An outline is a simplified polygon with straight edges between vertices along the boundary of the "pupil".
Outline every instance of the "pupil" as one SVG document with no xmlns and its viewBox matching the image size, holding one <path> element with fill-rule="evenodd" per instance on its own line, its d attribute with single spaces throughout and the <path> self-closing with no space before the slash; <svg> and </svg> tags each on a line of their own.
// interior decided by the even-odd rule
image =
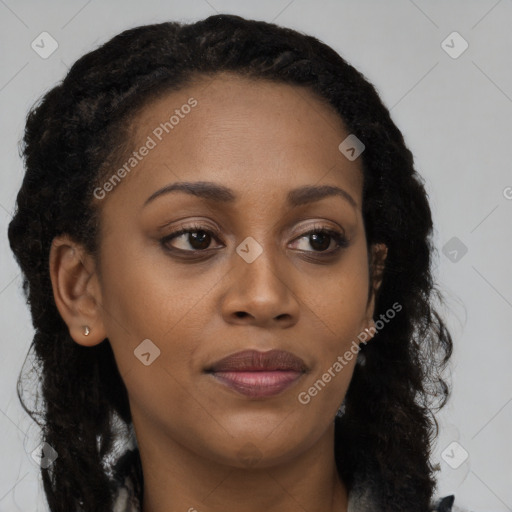
<svg viewBox="0 0 512 512">
<path fill-rule="evenodd" d="M 310 236 L 314 239 L 311 243 L 312 247 L 315 247 L 315 242 L 317 242 L 320 237 L 321 241 L 323 239 L 324 244 L 320 243 L 320 247 L 316 247 L 317 249 L 321 250 L 325 250 L 329 247 L 330 243 L 329 239 L 330 235 L 324 233 L 321 233 L 317 234 L 313 234 Z"/>
<path fill-rule="evenodd" d="M 197 231 L 189 234 L 192 238 L 191 246 L 198 250 L 207 248 L 209 245 L 209 239 L 208 241 L 209 236 L 206 232 L 202 231 Z M 198 242 L 199 240 L 199 246 L 196 246 L 194 242 Z M 202 236 L 198 236 L 197 233 L 202 233 L 203 235 Z M 205 245 L 204 242 L 205 238 L 207 242 Z"/>
</svg>

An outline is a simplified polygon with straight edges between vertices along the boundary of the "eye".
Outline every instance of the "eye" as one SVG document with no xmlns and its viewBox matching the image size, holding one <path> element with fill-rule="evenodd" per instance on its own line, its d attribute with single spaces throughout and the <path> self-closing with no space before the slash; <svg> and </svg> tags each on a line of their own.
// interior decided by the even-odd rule
<svg viewBox="0 0 512 512">
<path fill-rule="evenodd" d="M 185 252 L 202 252 L 209 248 L 213 239 L 218 241 L 219 235 L 216 231 L 201 225 L 194 225 L 189 227 L 181 229 L 164 237 L 161 241 L 162 245 L 171 250 L 175 250 Z M 171 240 L 175 240 L 179 241 L 179 247 L 173 246 L 169 248 L 169 243 Z M 192 248 L 188 250 L 187 246 Z"/>
<path fill-rule="evenodd" d="M 298 249 L 305 252 L 317 252 L 325 254 L 332 254 L 338 252 L 339 249 L 348 247 L 348 241 L 342 233 L 332 229 L 320 226 L 315 226 L 313 229 L 305 233 L 296 239 L 298 241 L 309 238 L 310 240 L 301 244 L 305 247 L 295 247 Z M 313 247 L 314 251 L 310 251 L 306 248 L 308 244 Z M 332 245 L 334 241 L 334 248 L 328 250 Z"/>
<path fill-rule="evenodd" d="M 189 227 L 182 228 L 172 233 L 161 239 L 161 243 L 163 247 L 170 251 L 187 253 L 196 253 L 207 252 L 210 247 L 213 240 L 219 242 L 221 233 L 208 227 L 197 224 Z M 294 247 L 302 252 L 316 253 L 320 256 L 326 256 L 335 254 L 342 248 L 348 247 L 349 243 L 345 236 L 341 233 L 335 230 L 321 226 L 314 226 L 311 230 L 296 238 L 294 243 L 309 238 L 309 241 L 298 243 L 304 247 Z M 308 244 L 313 247 L 313 251 L 307 249 Z M 172 245 L 168 242 L 175 241 Z"/>
</svg>

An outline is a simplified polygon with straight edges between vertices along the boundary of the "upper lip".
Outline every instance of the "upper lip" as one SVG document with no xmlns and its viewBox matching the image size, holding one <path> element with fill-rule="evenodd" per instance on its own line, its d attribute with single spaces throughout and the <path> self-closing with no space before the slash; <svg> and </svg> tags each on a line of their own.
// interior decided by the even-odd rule
<svg viewBox="0 0 512 512">
<path fill-rule="evenodd" d="M 284 370 L 302 372 L 306 371 L 307 367 L 304 361 L 290 352 L 281 350 L 272 350 L 265 352 L 261 352 L 254 350 L 245 350 L 228 356 L 218 361 L 206 368 L 205 372 L 252 371 L 273 371 Z"/>
</svg>

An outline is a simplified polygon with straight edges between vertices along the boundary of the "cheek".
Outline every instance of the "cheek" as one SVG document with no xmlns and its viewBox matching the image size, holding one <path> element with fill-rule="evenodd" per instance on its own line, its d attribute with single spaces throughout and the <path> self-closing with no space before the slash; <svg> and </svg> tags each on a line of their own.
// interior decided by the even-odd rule
<svg viewBox="0 0 512 512">
<path fill-rule="evenodd" d="M 313 287 L 309 286 L 303 290 L 302 299 L 322 329 L 327 342 L 324 353 L 330 357 L 336 352 L 345 351 L 352 341 L 366 325 L 365 320 L 367 309 L 369 277 L 365 250 L 359 250 L 347 255 L 333 271 L 330 277 L 320 286 Z"/>
<path fill-rule="evenodd" d="M 368 272 L 365 248 L 363 246 L 360 251 L 354 251 L 351 255 L 341 262 L 339 267 L 329 280 L 314 295 L 310 288 L 304 297 L 313 315 L 318 334 L 312 342 L 319 350 L 315 350 L 316 362 L 314 369 L 298 392 L 297 400 L 305 409 L 305 415 L 329 418 L 335 414 L 349 386 L 357 359 L 360 341 L 363 341 L 368 293 Z"/>
<path fill-rule="evenodd" d="M 148 339 L 156 346 L 155 353 L 159 352 L 159 362 L 168 366 L 172 364 L 173 371 L 184 371 L 185 364 L 189 362 L 194 349 L 195 340 L 200 341 L 201 322 L 204 322 L 204 298 L 212 284 L 200 279 L 191 287 L 189 280 L 185 282 L 185 271 L 177 272 L 163 256 L 151 257 L 158 252 L 157 248 L 141 250 L 133 246 L 126 246 L 120 255 L 114 251 L 115 244 L 113 237 L 105 247 L 103 259 L 102 303 L 103 318 L 108 336 L 122 374 L 142 364 L 134 353 L 143 341 Z"/>
<path fill-rule="evenodd" d="M 204 298 L 208 290 L 205 285 L 191 286 L 184 283 L 181 272 L 170 275 L 169 266 L 158 263 L 144 261 L 142 257 L 135 257 L 133 251 L 131 259 L 118 257 L 104 277 L 106 321 L 107 332 L 121 376 L 127 389 L 132 409 L 139 411 L 157 423 L 179 404 L 183 404 L 184 424 L 192 418 L 199 424 L 204 424 L 206 417 L 198 402 L 191 399 L 191 368 L 197 348 L 204 338 L 205 306 Z M 174 420 L 166 427 L 177 431 L 186 427 Z"/>
</svg>

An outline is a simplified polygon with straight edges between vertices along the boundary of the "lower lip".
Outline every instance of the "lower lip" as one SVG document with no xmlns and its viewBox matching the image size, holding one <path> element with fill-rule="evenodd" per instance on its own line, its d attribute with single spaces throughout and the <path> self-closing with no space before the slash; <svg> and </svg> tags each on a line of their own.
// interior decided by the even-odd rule
<svg viewBox="0 0 512 512">
<path fill-rule="evenodd" d="M 238 392 L 246 396 L 256 398 L 273 396 L 280 393 L 295 383 L 303 374 L 302 372 L 281 370 L 279 371 L 245 371 L 213 372 L 211 373 L 217 380 Z"/>
</svg>

